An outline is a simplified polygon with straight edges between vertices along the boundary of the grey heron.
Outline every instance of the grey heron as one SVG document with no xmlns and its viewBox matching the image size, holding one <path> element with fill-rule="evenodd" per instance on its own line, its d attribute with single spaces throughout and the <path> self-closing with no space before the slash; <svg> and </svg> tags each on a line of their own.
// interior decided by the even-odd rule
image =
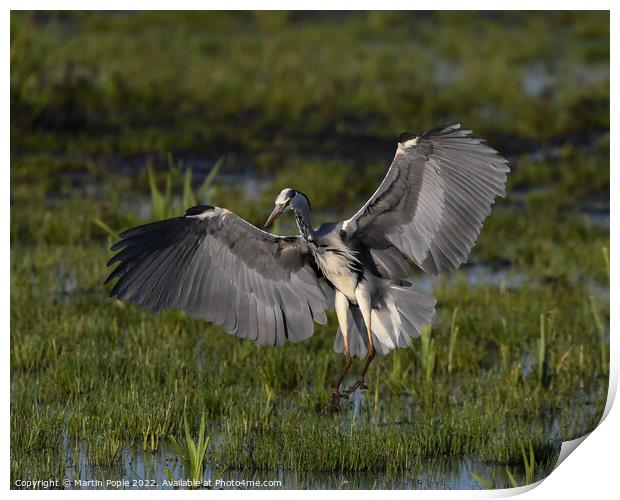
<svg viewBox="0 0 620 500">
<path fill-rule="evenodd" d="M 284 212 L 293 211 L 300 236 L 277 236 L 257 228 L 225 208 L 203 205 L 189 208 L 183 216 L 126 229 L 110 250 L 118 251 L 107 264 L 118 263 L 105 282 L 118 278 L 110 294 L 158 313 L 165 309 L 178 309 L 221 326 L 226 332 L 264 344 L 280 346 L 286 341 L 299 342 L 312 336 L 315 323 L 326 324 L 327 300 L 318 280 L 323 279 L 335 290 L 335 309 L 339 325 L 333 349 L 344 356 L 344 369 L 334 385 L 328 407 L 335 407 L 340 399 L 365 386 L 365 375 L 376 353 L 384 355 L 394 349 L 408 347 L 434 315 L 436 299 L 413 288 L 408 259 L 430 275 L 457 269 L 467 258 L 498 195 L 503 197 L 509 168 L 505 159 L 457 123 L 433 129 L 418 136 L 406 132 L 399 137 L 396 153 L 383 181 L 368 201 L 349 220 L 325 223 L 315 229 L 312 224 L 310 201 L 302 192 L 288 187 L 279 193 L 265 227 Z M 354 356 L 366 358 L 358 379 L 344 392 L 340 388 Z"/>
</svg>

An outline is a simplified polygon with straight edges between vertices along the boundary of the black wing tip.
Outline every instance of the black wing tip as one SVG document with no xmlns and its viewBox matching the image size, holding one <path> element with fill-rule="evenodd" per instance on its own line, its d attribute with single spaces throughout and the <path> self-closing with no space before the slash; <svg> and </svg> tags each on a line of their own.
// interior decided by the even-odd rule
<svg viewBox="0 0 620 500">
<path fill-rule="evenodd" d="M 442 136 L 450 134 L 458 130 L 461 130 L 462 126 L 460 122 L 454 122 L 454 123 L 442 125 L 434 128 L 423 133 L 421 137 L 425 137 Z M 472 132 L 470 131 L 462 131 L 465 132 Z"/>
<path fill-rule="evenodd" d="M 405 132 L 401 133 L 398 139 L 399 144 L 404 144 L 408 141 L 416 138 L 417 137 L 415 134 L 408 132 Z"/>
<path fill-rule="evenodd" d="M 125 239 L 121 239 L 113 244 L 109 249 L 110 251 L 114 252 L 120 249 L 127 244 L 126 240 Z"/>
<path fill-rule="evenodd" d="M 216 207 L 209 205 L 197 205 L 187 209 L 185 213 L 185 216 L 194 216 L 202 214 L 208 211 L 216 209 L 214 208 Z"/>
<path fill-rule="evenodd" d="M 122 261 L 118 266 L 111 270 L 109 274 L 106 278 L 103 284 L 104 285 L 106 285 L 116 278 L 118 277 L 122 277 L 124 273 L 123 266 L 124 268 L 124 264 Z M 108 265 L 109 267 L 110 263 L 109 261 Z"/>
<path fill-rule="evenodd" d="M 459 122 L 456 122 L 448 124 L 444 124 L 429 130 L 420 135 L 419 136 L 421 138 L 434 137 L 438 136 L 447 135 L 461 129 L 463 125 Z M 398 142 L 404 144 L 408 141 L 414 139 L 418 137 L 418 135 L 414 134 L 410 132 L 404 132 L 399 135 Z M 462 132 L 471 133 L 471 131 L 464 131 Z"/>
<path fill-rule="evenodd" d="M 148 223 L 129 228 L 119 233 L 119 237 L 122 239 L 114 245 L 112 246 L 115 246 L 120 245 L 123 241 L 125 239 L 132 236 L 134 234 L 143 230 L 153 223 Z"/>
<path fill-rule="evenodd" d="M 102 286 L 106 286 L 107 285 L 117 277 L 119 276 L 115 274 L 115 270 L 108 275 L 102 285 Z M 118 295 L 118 289 L 117 287 L 118 281 L 117 281 L 109 292 L 108 297 L 112 298 L 113 297 L 117 295 Z"/>
</svg>

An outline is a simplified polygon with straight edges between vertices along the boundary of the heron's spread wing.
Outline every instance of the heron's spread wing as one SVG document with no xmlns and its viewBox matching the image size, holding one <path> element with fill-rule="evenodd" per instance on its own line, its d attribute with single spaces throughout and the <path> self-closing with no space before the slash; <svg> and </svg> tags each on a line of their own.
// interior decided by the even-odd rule
<svg viewBox="0 0 620 500">
<path fill-rule="evenodd" d="M 138 304 L 154 312 L 169 308 L 187 311 L 191 315 L 220 325 L 229 333 L 264 344 L 281 345 L 285 340 L 298 341 L 311 337 L 313 330 L 313 320 L 321 324 L 325 323 L 326 298 L 319 285 L 310 252 L 304 240 L 298 237 L 278 237 L 259 229 L 227 210 L 215 207 L 199 206 L 188 210 L 185 216 L 173 218 L 129 229 L 121 234 L 121 240 L 112 247 L 113 251 L 120 250 L 107 264 L 119 263 L 105 282 L 119 277 L 110 295 Z"/>
<path fill-rule="evenodd" d="M 355 237 L 370 247 L 380 249 L 394 246 L 428 273 L 435 274 L 442 270 L 455 270 L 466 260 L 479 234 L 483 222 L 489 214 L 496 196 L 505 196 L 506 174 L 510 171 L 507 161 L 458 124 L 453 124 L 428 131 L 419 137 L 401 142 L 386 176 L 373 196 L 352 218 L 344 222 L 343 227 L 347 237 Z"/>
</svg>

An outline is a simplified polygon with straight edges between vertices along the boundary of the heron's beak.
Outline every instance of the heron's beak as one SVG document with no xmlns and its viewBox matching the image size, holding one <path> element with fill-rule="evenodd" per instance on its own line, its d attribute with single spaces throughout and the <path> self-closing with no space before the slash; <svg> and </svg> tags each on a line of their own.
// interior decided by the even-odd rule
<svg viewBox="0 0 620 500">
<path fill-rule="evenodd" d="M 277 204 L 269 216 L 264 226 L 265 228 L 271 225 L 274 220 L 283 212 L 286 205 L 284 204 Z"/>
</svg>

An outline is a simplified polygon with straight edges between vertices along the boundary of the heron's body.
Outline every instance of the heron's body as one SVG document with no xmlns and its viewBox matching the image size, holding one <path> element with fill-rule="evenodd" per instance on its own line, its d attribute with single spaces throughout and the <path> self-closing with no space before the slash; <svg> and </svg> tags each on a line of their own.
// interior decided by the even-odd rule
<svg viewBox="0 0 620 500">
<path fill-rule="evenodd" d="M 364 269 L 355 250 L 349 246 L 342 238 L 339 231 L 339 224 L 329 223 L 320 226 L 313 234 L 309 244 L 314 259 L 324 278 L 337 290 L 345 295 L 351 302 L 356 303 L 355 292 L 359 280 L 363 277 Z"/>
<path fill-rule="evenodd" d="M 344 354 L 346 367 L 334 387 L 330 406 L 364 384 L 364 375 L 376 352 L 386 354 L 395 348 L 408 347 L 424 325 L 430 323 L 434 313 L 435 299 L 415 290 L 409 280 L 409 259 L 429 274 L 458 268 L 466 259 L 497 195 L 503 195 L 508 169 L 506 161 L 457 124 L 434 129 L 418 137 L 402 134 L 394 159 L 383 182 L 367 203 L 349 220 L 312 226 L 310 204 L 304 193 L 287 188 L 280 193 L 266 225 L 286 210 L 292 210 L 300 232 L 298 237 L 279 237 L 258 229 L 226 209 L 204 205 L 188 209 L 187 215 L 129 229 L 112 249 L 123 249 L 110 260 L 122 262 L 107 279 L 119 278 L 111 293 L 157 312 L 166 308 L 183 309 L 192 315 L 219 324 L 230 333 L 265 344 L 282 345 L 285 340 L 300 341 L 313 334 L 313 321 L 324 325 L 327 302 L 318 280 L 323 277 L 335 291 L 335 305 L 339 326 L 333 349 Z M 343 394 L 338 390 L 354 356 L 366 357 L 364 368 L 358 381 Z"/>
</svg>

